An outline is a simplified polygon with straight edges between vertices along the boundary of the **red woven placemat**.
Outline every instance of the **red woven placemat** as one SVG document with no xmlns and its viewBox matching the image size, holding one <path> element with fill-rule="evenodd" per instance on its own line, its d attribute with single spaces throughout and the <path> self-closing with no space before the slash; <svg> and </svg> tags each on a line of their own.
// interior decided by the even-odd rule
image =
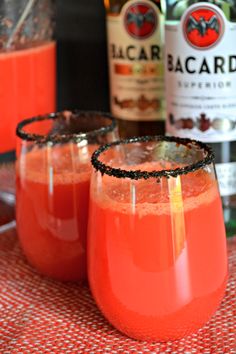
<svg viewBox="0 0 236 354">
<path fill-rule="evenodd" d="M 21 253 L 14 231 L 0 236 L 0 352 L 5 354 L 21 353 L 25 354 L 32 353 L 91 353 L 123 353 L 152 353 L 182 353 L 187 354 L 198 353 L 236 353 L 236 238 L 229 240 L 228 245 L 230 276 L 226 295 L 220 308 L 210 322 L 197 333 L 179 341 L 164 343 L 154 343 L 138 342 L 122 335 L 106 322 L 96 307 L 88 289 L 85 285 L 71 284 L 65 284 L 42 277 L 27 264 Z"/>
</svg>

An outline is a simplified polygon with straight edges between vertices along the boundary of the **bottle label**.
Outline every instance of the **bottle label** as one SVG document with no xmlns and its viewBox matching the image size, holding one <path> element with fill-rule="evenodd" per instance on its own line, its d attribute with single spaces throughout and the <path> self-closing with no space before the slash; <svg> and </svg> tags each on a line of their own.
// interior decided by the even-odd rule
<svg viewBox="0 0 236 354">
<path fill-rule="evenodd" d="M 125 3 L 118 15 L 110 14 L 107 16 L 108 50 L 110 74 L 110 86 L 111 106 L 112 112 L 116 117 L 128 120 L 135 120 L 148 121 L 160 119 L 164 119 L 164 104 L 163 100 L 164 92 L 163 38 L 164 26 L 164 19 L 157 6 L 149 0 L 135 1 L 132 0 Z"/>
<path fill-rule="evenodd" d="M 189 7 L 182 16 L 181 21 L 175 22 L 167 21 L 165 34 L 167 46 L 165 55 L 166 71 L 167 117 L 167 124 L 166 128 L 169 134 L 198 139 L 207 142 L 231 141 L 236 139 L 236 47 L 235 43 L 236 33 L 236 23 L 229 22 L 220 8 L 210 3 L 200 2 Z"/>
<path fill-rule="evenodd" d="M 221 196 L 228 196 L 235 195 L 236 193 L 236 162 L 232 162 L 228 163 L 224 163 L 216 164 L 216 169 L 217 177 L 219 185 L 220 193 Z"/>
</svg>

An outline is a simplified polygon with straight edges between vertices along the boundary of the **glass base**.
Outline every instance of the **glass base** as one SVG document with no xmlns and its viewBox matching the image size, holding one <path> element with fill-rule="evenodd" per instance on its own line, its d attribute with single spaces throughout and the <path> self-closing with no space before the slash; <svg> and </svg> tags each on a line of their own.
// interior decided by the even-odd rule
<svg viewBox="0 0 236 354">
<path fill-rule="evenodd" d="M 15 227 L 15 170 L 14 166 L 15 154 L 13 150 L 4 154 L 0 154 L 0 234 L 14 227 Z"/>
<path fill-rule="evenodd" d="M 9 163 L 15 161 L 15 151 L 11 151 L 1 154 L 0 155 L 0 164 L 5 163 Z"/>
<path fill-rule="evenodd" d="M 15 227 L 15 196 L 13 193 L 0 191 L 0 233 L 6 232 L 8 230 L 14 227 Z"/>
</svg>

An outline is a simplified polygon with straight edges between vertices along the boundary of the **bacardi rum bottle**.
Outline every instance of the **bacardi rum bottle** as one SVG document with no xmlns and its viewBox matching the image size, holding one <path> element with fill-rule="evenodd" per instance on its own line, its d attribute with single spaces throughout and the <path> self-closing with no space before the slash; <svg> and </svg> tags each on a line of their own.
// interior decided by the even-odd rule
<svg viewBox="0 0 236 354">
<path fill-rule="evenodd" d="M 236 0 L 224 1 L 220 0 L 210 1 L 176 1 L 168 0 L 165 26 L 166 46 L 165 60 L 166 68 L 167 118 L 166 126 L 168 134 L 198 139 L 211 144 L 216 154 L 216 168 L 223 204 L 226 227 L 228 235 L 236 233 L 236 104 Z"/>
<path fill-rule="evenodd" d="M 164 100 L 164 58 L 163 47 L 164 41 L 163 37 L 164 33 L 164 10 L 160 0 L 104 0 L 107 14 L 107 33 L 108 49 L 110 84 L 110 92 L 111 110 L 114 116 L 118 118 L 121 137 L 128 137 L 136 135 L 157 134 L 162 134 L 164 131 L 165 105 Z"/>
</svg>

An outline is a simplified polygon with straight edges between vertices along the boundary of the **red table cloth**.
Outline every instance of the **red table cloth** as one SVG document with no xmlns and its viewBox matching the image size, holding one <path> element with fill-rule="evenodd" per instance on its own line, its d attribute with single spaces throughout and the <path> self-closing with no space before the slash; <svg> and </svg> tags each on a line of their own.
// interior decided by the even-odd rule
<svg viewBox="0 0 236 354">
<path fill-rule="evenodd" d="M 207 325 L 195 334 L 179 341 L 163 343 L 152 343 L 135 341 L 124 336 L 107 323 L 97 308 L 86 285 L 82 285 L 71 283 L 61 283 L 44 277 L 38 274 L 26 261 L 20 250 L 15 231 L 13 231 L 0 235 L 0 352 L 6 354 L 21 353 L 25 354 L 32 353 L 78 353 L 107 353 L 111 354 L 120 353 L 152 353 L 182 353 L 187 354 L 236 353 L 236 238 L 228 239 L 229 268 L 230 274 L 226 295 L 218 311 Z"/>
</svg>

